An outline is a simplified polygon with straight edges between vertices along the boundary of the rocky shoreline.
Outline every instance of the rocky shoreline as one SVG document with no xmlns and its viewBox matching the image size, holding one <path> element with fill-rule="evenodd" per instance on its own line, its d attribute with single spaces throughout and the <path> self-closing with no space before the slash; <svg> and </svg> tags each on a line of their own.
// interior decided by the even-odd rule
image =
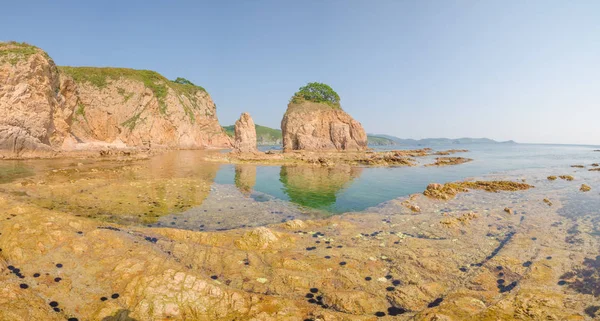
<svg viewBox="0 0 600 321">
<path fill-rule="evenodd" d="M 580 184 L 599 186 L 599 177 L 585 170 L 578 171 L 573 181 L 545 179 L 553 173 L 541 172 L 492 176 L 458 185 L 469 188 L 483 186 L 484 191 L 468 191 L 452 186 L 431 186 L 435 190 L 462 192 L 442 202 L 420 194 L 387 202 L 370 210 L 320 219 L 298 219 L 281 213 L 282 223 L 220 231 L 185 230 L 167 227 L 110 223 L 60 206 L 27 201 L 37 193 L 48 190 L 57 201 L 87 184 L 102 186 L 102 179 L 94 179 L 94 170 L 80 176 L 70 176 L 57 171 L 50 190 L 48 179 L 24 178 L 2 185 L 0 204 L 3 214 L 0 223 L 0 319 L 87 320 L 220 320 L 243 319 L 266 320 L 502 320 L 522 319 L 589 320 L 600 302 L 588 289 L 595 286 L 594 275 L 600 272 L 595 259 L 599 242 L 593 235 L 597 222 L 585 212 L 597 203 L 592 195 L 578 191 Z M 110 194 L 99 193 L 94 204 L 136 208 Z M 122 188 L 112 185 L 112 189 L 142 196 L 140 205 L 154 200 L 143 198 L 145 185 L 128 187 L 125 181 Z M 192 181 L 166 179 L 163 184 L 182 193 L 195 185 Z M 215 206 L 229 207 L 244 206 L 234 199 L 221 199 Z M 122 175 L 117 167 L 106 171 L 117 178 Z M 577 197 L 592 206 L 578 209 Z M 192 204 L 180 203 L 171 205 L 185 208 Z M 498 187 L 506 186 L 511 192 L 498 191 Z M 536 187 L 521 191 L 528 183 Z M 552 200 L 550 207 L 542 199 Z M 206 189 L 193 187 L 199 193 Z"/>
</svg>

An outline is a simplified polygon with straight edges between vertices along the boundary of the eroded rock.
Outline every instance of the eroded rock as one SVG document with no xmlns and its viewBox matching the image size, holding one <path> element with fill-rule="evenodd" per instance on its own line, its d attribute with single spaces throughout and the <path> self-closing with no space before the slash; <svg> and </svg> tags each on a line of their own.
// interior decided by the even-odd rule
<svg viewBox="0 0 600 321">
<path fill-rule="evenodd" d="M 237 121 L 236 121 L 234 130 L 235 134 L 234 151 L 240 153 L 252 153 L 257 152 L 256 133 L 255 125 L 251 117 L 248 113 L 243 113 Z"/>
</svg>

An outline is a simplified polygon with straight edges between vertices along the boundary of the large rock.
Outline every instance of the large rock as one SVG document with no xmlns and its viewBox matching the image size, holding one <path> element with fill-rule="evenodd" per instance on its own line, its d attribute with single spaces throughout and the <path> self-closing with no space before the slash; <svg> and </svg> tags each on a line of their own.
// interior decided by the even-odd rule
<svg viewBox="0 0 600 321">
<path fill-rule="evenodd" d="M 236 122 L 234 131 L 235 135 L 234 152 L 245 153 L 257 152 L 257 139 L 255 125 L 249 113 L 242 113 L 240 117 Z"/>
<path fill-rule="evenodd" d="M 230 147 L 232 143 L 219 124 L 216 114 L 216 106 L 207 92 L 200 87 L 173 83 L 157 73 L 151 71 L 114 68 L 83 68 L 61 67 L 61 80 L 66 83 L 75 82 L 76 91 L 69 102 L 75 108 L 71 130 L 74 136 L 80 141 L 87 142 L 124 143 L 128 146 L 137 146 L 185 149 L 195 149 L 209 147 Z"/>
<path fill-rule="evenodd" d="M 282 130 L 284 151 L 297 150 L 349 150 L 354 151 L 365 150 L 367 147 L 367 136 L 361 124 L 355 120 L 348 114 L 339 108 L 334 108 L 327 104 L 304 101 L 297 103 L 291 102 L 283 118 L 281 125 Z"/>
<path fill-rule="evenodd" d="M 59 143 L 66 134 L 63 124 L 69 121 L 70 113 L 64 113 L 65 100 L 60 91 L 58 71 L 54 63 L 47 54 L 40 49 L 26 44 L 12 43 L 0 43 L 0 156 L 20 157 L 26 154 L 35 156 L 35 153 L 52 151 L 51 144 L 55 142 Z"/>
<path fill-rule="evenodd" d="M 209 95 L 203 88 L 189 84 L 175 83 L 152 71 L 115 68 L 91 68 L 57 67 L 52 60 L 43 50 L 27 44 L 0 42 L 0 157 L 27 157 L 42 156 L 62 150 L 82 150 L 109 147 L 153 147 L 179 149 L 193 149 L 211 147 L 231 147 L 231 141 L 219 124 L 216 114 L 216 106 Z"/>
</svg>

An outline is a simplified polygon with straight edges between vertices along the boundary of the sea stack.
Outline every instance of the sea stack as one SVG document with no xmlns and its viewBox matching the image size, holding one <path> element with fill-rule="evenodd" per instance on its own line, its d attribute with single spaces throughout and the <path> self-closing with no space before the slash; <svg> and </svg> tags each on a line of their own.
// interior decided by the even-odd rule
<svg viewBox="0 0 600 321">
<path fill-rule="evenodd" d="M 234 130 L 235 134 L 234 151 L 238 153 L 251 153 L 258 152 L 257 147 L 256 132 L 255 125 L 249 113 L 242 113 L 239 119 L 236 121 Z"/>
<path fill-rule="evenodd" d="M 340 151 L 360 151 L 367 149 L 367 136 L 361 124 L 355 120 L 347 113 L 342 110 L 338 94 L 328 85 L 319 83 L 309 83 L 293 95 L 281 123 L 284 151 L 302 150 L 313 151 L 335 150 Z"/>
</svg>

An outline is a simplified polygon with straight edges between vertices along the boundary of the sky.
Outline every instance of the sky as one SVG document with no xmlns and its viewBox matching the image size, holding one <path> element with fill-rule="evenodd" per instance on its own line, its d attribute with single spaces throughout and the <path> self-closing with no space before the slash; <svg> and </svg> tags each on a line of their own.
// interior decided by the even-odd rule
<svg viewBox="0 0 600 321">
<path fill-rule="evenodd" d="M 530 0 L 476 1 L 328 0 L 282 1 L 278 0 L 162 1 L 4 1 L 0 23 L 0 40 L 25 41 L 46 50 L 58 65 L 123 67 L 154 70 L 171 79 L 183 77 L 206 88 L 216 103 L 221 125 L 232 125 L 242 112 L 249 112 L 257 124 L 278 128 L 290 98 L 299 87 L 314 81 L 327 83 L 340 94 L 342 108 L 363 124 L 368 133 L 387 134 L 405 138 L 450 137 L 478 137 L 534 143 L 600 144 L 600 1 Z"/>
</svg>

